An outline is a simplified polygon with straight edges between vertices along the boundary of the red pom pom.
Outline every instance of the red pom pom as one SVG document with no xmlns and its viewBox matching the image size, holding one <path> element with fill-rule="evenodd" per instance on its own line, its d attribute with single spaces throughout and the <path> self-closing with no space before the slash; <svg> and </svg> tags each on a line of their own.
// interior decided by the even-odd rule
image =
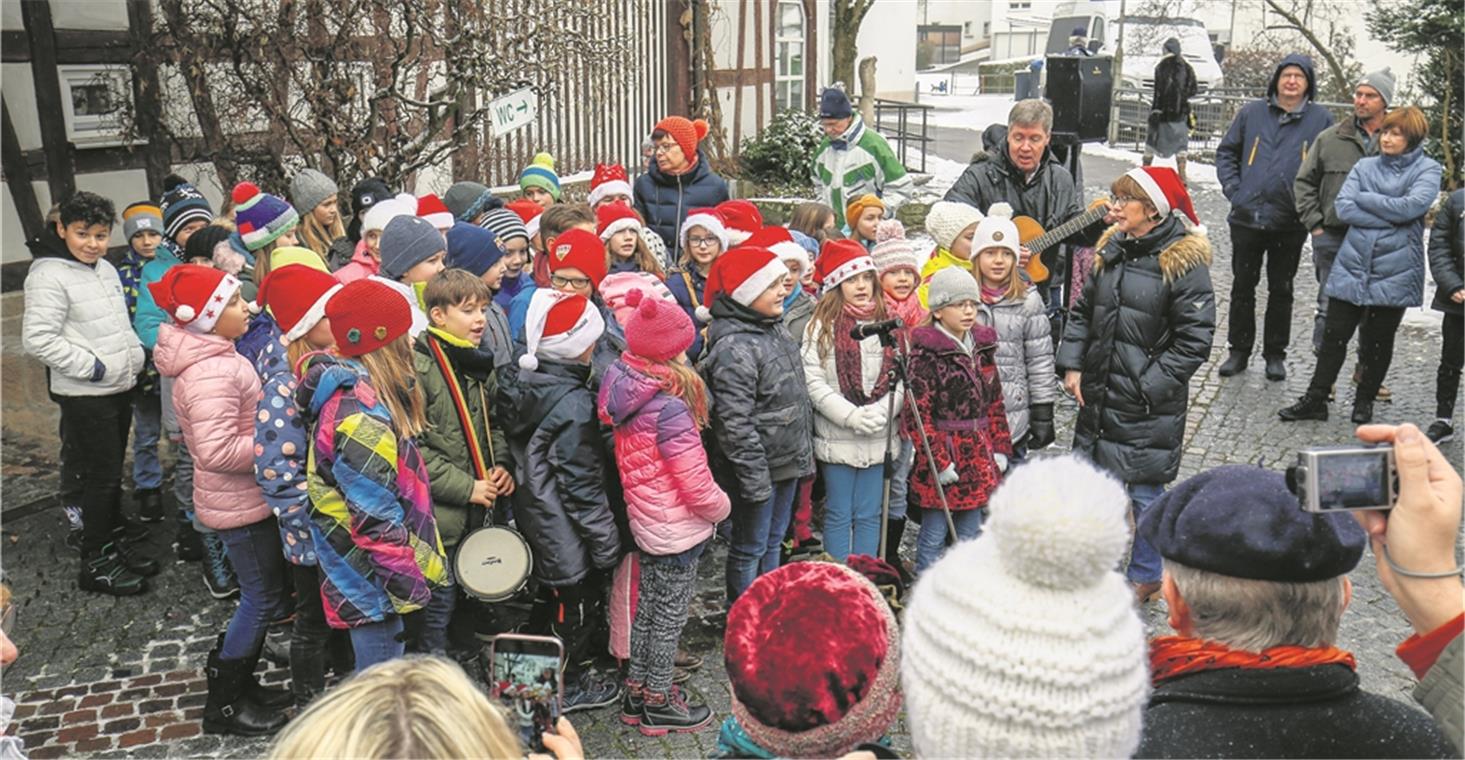
<svg viewBox="0 0 1465 760">
<path fill-rule="evenodd" d="M 232 194 L 232 200 L 235 205 L 241 205 L 260 193 L 260 189 L 253 182 L 239 182 L 233 189 Z"/>
<path fill-rule="evenodd" d="M 692 122 L 694 132 L 697 142 L 701 142 L 709 133 L 710 128 L 708 122 L 701 119 L 697 119 Z"/>
<path fill-rule="evenodd" d="M 635 288 L 626 293 L 625 300 L 626 305 L 632 308 L 638 307 L 643 300 L 644 293 L 639 288 Z"/>
</svg>

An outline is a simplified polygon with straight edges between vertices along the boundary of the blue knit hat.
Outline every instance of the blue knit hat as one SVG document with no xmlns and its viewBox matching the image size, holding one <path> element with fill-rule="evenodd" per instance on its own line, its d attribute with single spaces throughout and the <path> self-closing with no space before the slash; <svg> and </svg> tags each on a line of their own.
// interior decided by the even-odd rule
<svg viewBox="0 0 1465 760">
<path fill-rule="evenodd" d="M 398 280 L 414 266 L 445 250 L 446 246 L 444 238 L 431 223 L 419 217 L 403 215 L 391 219 L 384 228 L 379 245 L 381 253 L 381 275 L 392 280 Z"/>
<path fill-rule="evenodd" d="M 852 114 L 852 105 L 841 84 L 837 83 L 823 90 L 820 95 L 819 118 L 824 119 L 840 119 L 849 118 Z"/>
<path fill-rule="evenodd" d="M 460 221 L 448 230 L 446 237 L 447 247 L 446 266 L 465 270 L 474 275 L 480 277 L 502 258 L 504 253 L 497 244 L 494 233 L 482 227 Z"/>
<path fill-rule="evenodd" d="M 519 183 L 521 190 L 527 191 L 530 187 L 538 187 L 550 193 L 557 203 L 561 198 L 560 178 L 555 171 L 555 162 L 553 156 L 546 152 L 541 152 L 535 156 L 529 166 L 524 169 L 519 176 Z"/>
<path fill-rule="evenodd" d="M 195 221 L 212 222 L 214 214 L 209 202 L 195 186 L 177 175 L 169 175 L 164 182 L 165 190 L 159 204 L 162 214 L 164 233 L 168 238 L 176 241 L 177 234 L 182 228 Z"/>
<path fill-rule="evenodd" d="M 232 197 L 235 204 L 235 219 L 237 231 L 246 248 L 252 252 L 262 248 L 295 228 L 299 221 L 299 216 L 295 209 L 283 199 L 263 192 L 254 183 L 242 182 L 233 188 Z"/>
</svg>

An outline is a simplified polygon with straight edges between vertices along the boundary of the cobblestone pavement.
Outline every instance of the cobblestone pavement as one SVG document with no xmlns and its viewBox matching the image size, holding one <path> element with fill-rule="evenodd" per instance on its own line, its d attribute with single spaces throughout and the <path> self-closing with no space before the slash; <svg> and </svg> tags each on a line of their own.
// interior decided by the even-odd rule
<svg viewBox="0 0 1465 760">
<path fill-rule="evenodd" d="M 147 596 L 117 600 L 77 591 L 77 558 L 63 545 L 64 519 L 54 503 L 54 416 L 35 367 L 19 357 L 13 328 L 16 300 L 6 297 L 5 402 L 3 468 L 4 568 L 20 604 L 14 635 L 23 657 L 4 674 L 5 692 L 18 699 L 16 730 L 37 758 L 92 754 L 100 756 L 249 756 L 261 753 L 264 742 L 200 735 L 197 720 L 204 697 L 200 668 L 208 648 L 231 614 L 234 603 L 215 601 L 205 593 L 197 565 L 168 564 Z M 1304 389 L 1314 362 L 1307 345 L 1314 285 L 1307 263 L 1297 277 L 1293 348 L 1286 383 L 1266 382 L 1258 365 L 1238 377 L 1219 379 L 1214 367 L 1225 354 L 1225 324 L 1218 330 L 1211 360 L 1195 378 L 1182 477 L 1223 463 L 1262 463 L 1270 467 L 1286 466 L 1300 447 L 1349 442 L 1352 428 L 1345 420 L 1351 395 L 1345 365 L 1333 422 L 1280 424 L 1274 414 Z M 1344 621 L 1340 644 L 1356 653 L 1365 688 L 1406 699 L 1413 677 L 1392 650 L 1408 633 L 1407 624 L 1378 582 L 1369 557 L 1354 571 L 1355 596 Z M 1427 423 L 1433 410 L 1433 379 L 1440 343 L 1438 322 L 1425 313 L 1410 318 L 1401 330 L 1388 382 L 1397 400 L 1377 405 L 1378 421 Z M 720 654 L 724 609 L 720 574 L 726 547 L 719 545 L 700 566 L 698 591 L 684 641 L 690 649 L 710 655 L 688 686 L 723 718 L 729 713 L 729 693 Z M 715 743 L 715 731 L 651 740 L 619 725 L 613 708 L 573 717 L 590 756 L 667 757 L 706 756 Z M 1202 187 L 1196 190 L 1196 204 L 1217 251 L 1213 271 L 1220 314 L 1227 313 L 1230 276 L 1225 202 L 1215 189 Z M 1117 161 L 1086 157 L 1090 198 L 1126 167 Z M 155 527 L 151 545 L 157 556 L 170 559 L 171 523 Z M 1145 610 L 1152 632 L 1167 632 L 1162 603 Z M 1074 409 L 1071 403 L 1060 408 L 1060 442 L 1069 441 Z M 896 749 L 910 750 L 903 722 L 892 731 Z M 1463 452 L 1458 441 L 1446 451 L 1457 464 Z M 266 675 L 272 681 L 284 677 L 277 669 Z"/>
</svg>

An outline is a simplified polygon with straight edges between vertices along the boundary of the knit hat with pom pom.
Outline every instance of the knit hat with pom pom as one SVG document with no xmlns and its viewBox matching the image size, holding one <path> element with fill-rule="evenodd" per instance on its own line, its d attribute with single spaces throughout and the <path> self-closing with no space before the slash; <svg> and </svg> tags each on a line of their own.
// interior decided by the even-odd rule
<svg viewBox="0 0 1465 760">
<path fill-rule="evenodd" d="M 919 275 L 921 264 L 913 244 L 906 236 L 903 224 L 896 219 L 882 220 L 877 226 L 876 243 L 871 253 L 879 275 L 907 269 Z"/>
<path fill-rule="evenodd" d="M 574 361 L 594 345 L 604 331 L 604 322 L 597 307 L 582 295 L 540 288 L 532 295 L 525 322 L 526 352 L 518 361 L 522 369 L 532 371 L 538 369 L 541 358 L 559 361 Z"/>
<path fill-rule="evenodd" d="M 692 345 L 695 335 L 692 320 L 678 304 L 646 293 L 639 289 L 632 289 L 626 294 L 625 303 L 634 310 L 626 319 L 624 326 L 627 349 L 632 354 L 654 361 L 668 361 L 683 353 Z"/>
<path fill-rule="evenodd" d="M 160 280 L 147 286 L 157 306 L 172 317 L 175 323 L 191 333 L 206 334 L 212 331 L 226 307 L 241 287 L 240 279 L 216 268 L 192 264 L 181 264 L 169 268 Z"/>
<path fill-rule="evenodd" d="M 902 680 L 915 755 L 923 757 L 1130 757 L 1137 747 L 1150 684 L 1145 631 L 1124 578 L 1114 569 L 1125 553 L 1130 535 L 1125 521 L 1130 502 L 1122 483 L 1075 456 L 1036 460 L 1013 470 L 989 501 L 985 532 L 977 539 L 959 544 L 922 575 L 904 615 Z"/>
<path fill-rule="evenodd" d="M 978 222 L 983 218 L 983 214 L 974 207 L 964 203 L 945 201 L 939 201 L 932 204 L 924 223 L 927 230 L 940 248 L 950 250 L 953 243 L 966 228 Z"/>
<path fill-rule="evenodd" d="M 293 207 L 283 199 L 263 192 L 254 183 L 242 182 L 235 186 L 232 192 L 232 199 L 235 205 L 235 221 L 237 231 L 246 248 L 252 252 L 262 248 L 295 228 L 299 221 L 299 215 Z"/>
<path fill-rule="evenodd" d="M 1004 248 L 1011 251 L 1015 258 L 1019 255 L 1020 242 L 1018 230 L 1012 220 L 1013 210 L 1010 205 L 1004 202 L 999 202 L 991 205 L 986 216 L 979 222 L 973 237 L 972 250 L 973 258 L 978 253 L 989 248 Z"/>
<path fill-rule="evenodd" d="M 519 177 L 519 185 L 522 191 L 526 191 L 533 186 L 549 192 L 555 202 L 559 202 L 561 198 L 560 178 L 555 171 L 555 160 L 552 155 L 546 152 L 542 152 L 535 155 L 530 164 L 523 169 Z"/>
<path fill-rule="evenodd" d="M 694 163 L 697 158 L 697 145 L 709 134 L 709 126 L 707 122 L 701 119 L 691 120 L 678 116 L 669 116 L 658 122 L 654 127 L 653 134 L 658 131 L 665 132 L 681 149 L 688 163 Z"/>
</svg>

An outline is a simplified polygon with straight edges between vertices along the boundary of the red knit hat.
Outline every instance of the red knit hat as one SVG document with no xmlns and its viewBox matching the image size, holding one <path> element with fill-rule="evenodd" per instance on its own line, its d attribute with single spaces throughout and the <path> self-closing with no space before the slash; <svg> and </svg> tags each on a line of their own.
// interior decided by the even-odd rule
<svg viewBox="0 0 1465 760">
<path fill-rule="evenodd" d="M 656 124 L 653 131 L 661 130 L 666 132 L 679 146 L 689 162 L 695 161 L 697 156 L 697 145 L 708 135 L 709 127 L 706 121 L 699 119 L 692 121 L 680 116 L 671 116 L 663 119 Z"/>
<path fill-rule="evenodd" d="M 715 260 L 709 272 L 704 291 L 703 305 L 696 309 L 697 318 L 704 322 L 711 321 L 710 308 L 718 296 L 725 295 L 743 306 L 750 306 L 767 288 L 789 276 L 787 267 L 774 253 L 764 248 L 740 247 L 729 251 Z"/>
<path fill-rule="evenodd" d="M 1167 216 L 1172 212 L 1181 212 L 1190 223 L 1188 226 L 1193 233 L 1206 235 L 1206 228 L 1200 223 L 1185 185 L 1175 170 L 1168 167 L 1149 166 L 1133 168 L 1124 175 L 1136 181 L 1149 197 L 1161 217 Z"/>
<path fill-rule="evenodd" d="M 634 194 L 625 168 L 618 164 L 599 164 L 595 166 L 587 199 L 587 203 L 593 206 L 606 197 L 614 195 L 623 195 L 629 198 Z"/>
<path fill-rule="evenodd" d="M 535 291 L 531 297 L 525 323 L 526 353 L 519 358 L 519 365 L 523 369 L 532 371 L 538 369 L 540 356 L 547 359 L 569 361 L 578 357 L 597 342 L 604 330 L 605 325 L 598 308 L 584 296 L 541 288 Z"/>
<path fill-rule="evenodd" d="M 734 246 L 743 245 L 754 234 L 763 228 L 763 219 L 757 206 L 749 201 L 739 199 L 726 201 L 718 205 L 716 209 L 724 220 L 730 244 Z"/>
<path fill-rule="evenodd" d="M 257 300 L 274 318 L 287 341 L 293 341 L 304 336 L 325 316 L 326 304 L 335 293 L 342 288 L 332 275 L 305 265 L 293 264 L 274 269 L 265 277 L 259 288 Z"/>
<path fill-rule="evenodd" d="M 241 287 L 241 282 L 234 276 L 216 268 L 191 264 L 181 264 L 169 268 L 160 280 L 147 285 L 156 305 L 172 317 L 176 324 L 193 333 L 206 334 L 212 331 L 224 309 Z"/>
<path fill-rule="evenodd" d="M 517 214 L 526 226 L 528 235 L 531 239 L 538 234 L 540 217 L 544 208 L 532 201 L 521 198 L 505 204 L 505 208 Z"/>
<path fill-rule="evenodd" d="M 627 204 L 618 202 L 602 205 L 596 211 L 598 236 L 603 241 L 607 240 L 618 232 L 630 229 L 639 231 L 641 227 L 641 220 L 638 214 Z"/>
<path fill-rule="evenodd" d="M 864 246 L 853 240 L 842 239 L 825 241 L 816 264 L 815 281 L 820 284 L 821 293 L 826 293 L 838 287 L 840 283 L 863 272 L 876 270 L 873 259 Z"/>
<path fill-rule="evenodd" d="M 548 252 L 548 268 L 551 273 L 566 268 L 576 268 L 582 271 L 591 279 L 593 287 L 598 289 L 607 272 L 606 250 L 602 241 L 593 233 L 577 228 L 573 228 L 564 232 L 554 239 L 552 248 Z"/>
<path fill-rule="evenodd" d="M 692 320 L 679 305 L 656 297 L 646 296 L 642 290 L 637 289 L 627 293 L 626 302 L 635 311 L 626 319 L 624 329 L 627 348 L 630 353 L 655 361 L 669 361 L 685 351 L 693 344 L 695 332 Z"/>
<path fill-rule="evenodd" d="M 455 218 L 438 195 L 429 193 L 418 197 L 416 216 L 424 219 L 441 232 L 453 226 Z"/>
<path fill-rule="evenodd" d="M 363 279 L 349 283 L 336 292 L 326 303 L 325 315 L 331 322 L 331 330 L 336 342 L 336 352 L 343 356 L 357 357 L 381 348 L 407 333 L 412 323 L 412 310 L 401 294 L 386 285 L 371 279 Z"/>
<path fill-rule="evenodd" d="M 794 241 L 789 230 L 784 227 L 775 225 L 764 228 L 749 238 L 745 245 L 752 247 L 765 248 L 773 252 L 781 261 L 796 260 L 800 263 L 801 273 L 808 273 L 812 266 L 808 251 Z"/>
<path fill-rule="evenodd" d="M 796 562 L 761 576 L 735 601 L 727 615 L 724 651 L 726 668 L 733 692 L 732 710 L 742 728 L 761 747 L 777 757 L 838 757 L 885 734 L 900 712 L 901 700 L 899 685 L 900 638 L 895 616 L 877 588 L 859 573 L 837 563 Z"/>
</svg>

